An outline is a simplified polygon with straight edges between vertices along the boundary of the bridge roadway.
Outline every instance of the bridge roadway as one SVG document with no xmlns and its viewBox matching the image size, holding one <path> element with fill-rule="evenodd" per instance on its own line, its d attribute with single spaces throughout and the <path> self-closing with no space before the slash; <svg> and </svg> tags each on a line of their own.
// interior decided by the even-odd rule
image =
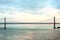
<svg viewBox="0 0 60 40">
<path fill-rule="evenodd" d="M 5 22 L 7 23 L 0 23 L 1 24 L 55 24 L 53 23 L 32 23 L 34 22 L 30 23 L 9 23 Z M 54 23 L 56 24 L 60 24 L 60 23 Z"/>
</svg>

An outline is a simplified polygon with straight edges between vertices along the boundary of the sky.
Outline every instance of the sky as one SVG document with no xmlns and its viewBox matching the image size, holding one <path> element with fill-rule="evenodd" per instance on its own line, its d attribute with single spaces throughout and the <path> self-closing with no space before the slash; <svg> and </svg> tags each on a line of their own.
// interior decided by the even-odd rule
<svg viewBox="0 0 60 40">
<path fill-rule="evenodd" d="M 37 22 L 46 21 L 47 23 L 48 20 L 52 20 L 54 16 L 58 18 L 60 17 L 60 0 L 0 0 L 0 18 L 4 18 L 5 16 L 7 19 L 7 21 L 11 22 L 9 21 L 18 22 Z M 2 19 L 0 19 L 0 20 L 1 20 Z M 58 20 L 58 22 L 59 22 L 59 21 Z"/>
</svg>

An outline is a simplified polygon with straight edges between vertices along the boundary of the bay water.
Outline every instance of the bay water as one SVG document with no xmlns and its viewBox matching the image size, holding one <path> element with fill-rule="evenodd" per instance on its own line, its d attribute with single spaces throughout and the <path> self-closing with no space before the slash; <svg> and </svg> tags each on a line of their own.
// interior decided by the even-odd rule
<svg viewBox="0 0 60 40">
<path fill-rule="evenodd" d="M 9 24 L 6 25 L 7 29 L 3 29 L 4 27 L 4 25 L 0 25 L 0 40 L 59 40 L 60 36 L 59 37 L 60 31 L 59 32 L 60 29 L 57 29 L 53 29 L 53 24 L 23 24 L 11 25 L 7 25 Z M 57 28 L 57 26 L 60 26 L 58 25 L 56 25 L 56 27 Z"/>
</svg>

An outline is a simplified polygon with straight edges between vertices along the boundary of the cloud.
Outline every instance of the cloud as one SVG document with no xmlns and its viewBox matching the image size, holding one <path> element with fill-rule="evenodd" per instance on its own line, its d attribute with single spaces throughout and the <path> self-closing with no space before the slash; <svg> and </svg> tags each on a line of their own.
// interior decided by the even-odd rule
<svg viewBox="0 0 60 40">
<path fill-rule="evenodd" d="M 44 7 L 46 8 L 38 9 L 37 10 L 35 14 L 32 14 L 35 12 L 31 10 L 23 10 L 21 11 L 15 8 L 11 8 L 10 10 L 10 8 L 4 9 L 0 11 L 0 18 L 3 17 L 7 17 L 7 21 L 11 22 L 9 21 L 20 22 L 41 22 L 43 20 L 47 20 L 53 18 L 55 16 L 56 17 L 60 17 L 60 13 L 59 15 L 60 11 L 60 9 L 51 8 L 49 7 Z M 1 12 L 2 11 L 4 12 Z"/>
</svg>

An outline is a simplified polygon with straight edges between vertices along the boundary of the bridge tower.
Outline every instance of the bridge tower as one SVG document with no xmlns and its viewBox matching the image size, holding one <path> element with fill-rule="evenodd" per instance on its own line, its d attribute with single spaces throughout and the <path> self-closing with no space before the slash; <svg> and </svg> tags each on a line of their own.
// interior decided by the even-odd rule
<svg viewBox="0 0 60 40">
<path fill-rule="evenodd" d="M 56 28 L 55 25 L 56 27 L 55 22 L 55 16 L 54 19 L 54 28 L 53 26 L 54 30 Z"/>
<path fill-rule="evenodd" d="M 4 18 L 4 29 L 6 29 L 6 18 Z"/>
</svg>

